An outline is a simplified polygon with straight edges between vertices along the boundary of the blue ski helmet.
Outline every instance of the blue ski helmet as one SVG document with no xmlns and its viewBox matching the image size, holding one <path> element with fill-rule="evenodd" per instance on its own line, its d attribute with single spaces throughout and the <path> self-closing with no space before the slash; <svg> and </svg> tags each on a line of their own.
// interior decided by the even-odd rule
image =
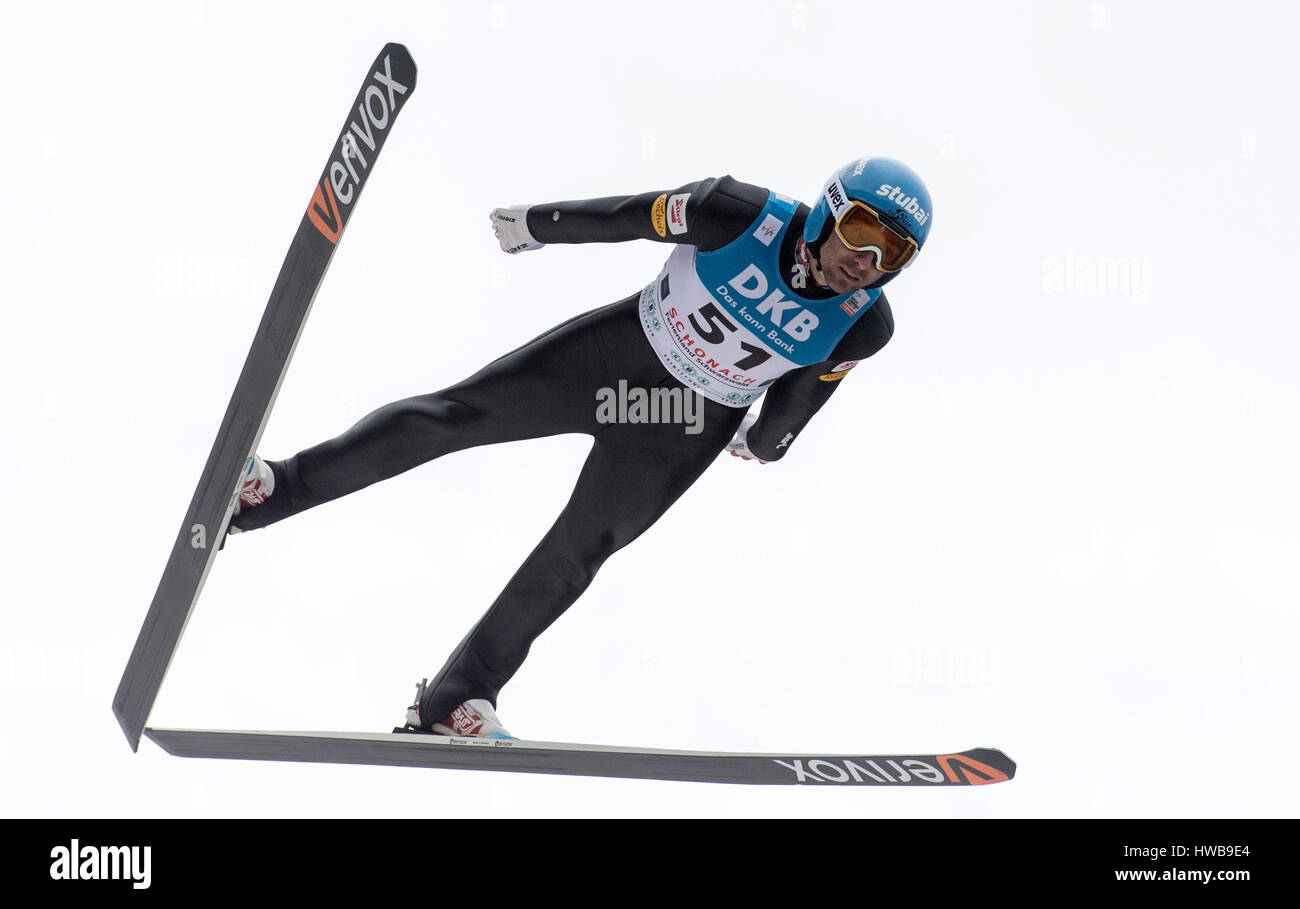
<svg viewBox="0 0 1300 909">
<path fill-rule="evenodd" d="M 838 218 L 842 216 L 852 201 L 858 201 L 877 213 L 883 222 L 914 240 L 919 248 L 923 246 L 929 233 L 932 209 L 929 192 L 919 175 L 908 166 L 896 160 L 883 157 L 862 157 L 846 164 L 834 173 L 828 181 L 805 223 L 804 238 L 815 258 L 819 254 L 821 245 L 828 239 Z M 893 277 L 894 273 L 879 281 L 875 287 Z"/>
</svg>

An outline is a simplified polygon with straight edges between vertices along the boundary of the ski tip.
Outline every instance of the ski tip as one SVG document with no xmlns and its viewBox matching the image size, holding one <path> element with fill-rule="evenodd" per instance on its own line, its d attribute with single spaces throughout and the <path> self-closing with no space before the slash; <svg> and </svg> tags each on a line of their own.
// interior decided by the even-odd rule
<svg viewBox="0 0 1300 909">
<path fill-rule="evenodd" d="M 984 747 L 976 747 L 963 752 L 937 756 L 950 782 L 971 785 L 984 785 L 1012 780 L 1015 776 L 1017 767 L 1016 762 L 999 749 Z"/>
<path fill-rule="evenodd" d="M 381 62 L 386 58 L 396 62 L 404 75 L 408 88 L 414 89 L 418 72 L 418 68 L 407 47 L 399 42 L 389 42 L 383 48 L 377 58 L 377 63 Z"/>
<path fill-rule="evenodd" d="M 1009 778 L 1014 778 L 1017 766 L 1016 762 L 1001 750 L 996 748 L 984 747 L 980 747 L 972 750 L 974 752 L 981 752 L 987 754 L 992 762 L 1004 769 Z"/>
</svg>

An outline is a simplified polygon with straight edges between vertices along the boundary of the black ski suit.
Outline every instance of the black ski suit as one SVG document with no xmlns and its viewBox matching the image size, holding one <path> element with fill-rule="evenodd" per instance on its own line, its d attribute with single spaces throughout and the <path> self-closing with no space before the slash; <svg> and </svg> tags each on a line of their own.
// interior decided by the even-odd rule
<svg viewBox="0 0 1300 909">
<path fill-rule="evenodd" d="M 701 432 L 685 432 L 682 423 L 600 422 L 597 393 L 612 388 L 681 389 L 651 349 L 638 319 L 636 295 L 575 317 L 492 362 L 463 381 L 442 390 L 397 401 L 370 414 L 341 435 L 281 461 L 268 461 L 275 475 L 274 494 L 263 504 L 243 511 L 232 523 L 241 530 L 252 530 L 394 476 L 447 453 L 481 445 L 570 433 L 587 433 L 595 440 L 568 502 L 553 525 L 480 620 L 450 656 L 418 705 L 425 726 L 446 716 L 465 699 L 485 698 L 495 706 L 499 691 L 521 666 L 533 641 L 583 593 L 604 561 L 649 528 L 702 474 L 733 438 L 747 410 L 697 397 L 703 412 Z M 542 243 L 614 242 L 639 239 L 692 244 L 704 252 L 724 247 L 752 225 L 768 198 L 768 190 L 723 177 L 678 187 L 672 194 L 685 194 L 688 231 L 663 236 L 656 226 L 662 192 L 532 206 L 526 215 L 529 232 Z M 877 352 L 891 337 L 894 321 L 883 294 L 840 339 L 829 360 L 786 373 L 766 390 L 760 417 L 748 433 L 748 446 L 759 458 L 775 462 L 841 382 L 826 376 L 837 362 L 861 360 Z M 809 208 L 801 206 L 779 256 L 783 269 L 795 269 L 795 245 Z M 804 296 L 813 301 L 831 294 L 810 285 Z"/>
</svg>

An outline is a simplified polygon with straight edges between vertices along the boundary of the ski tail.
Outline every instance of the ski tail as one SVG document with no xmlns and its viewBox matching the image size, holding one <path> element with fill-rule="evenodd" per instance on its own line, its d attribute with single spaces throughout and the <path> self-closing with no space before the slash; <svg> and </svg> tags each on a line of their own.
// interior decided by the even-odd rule
<svg viewBox="0 0 1300 909">
<path fill-rule="evenodd" d="M 113 701 L 113 710 L 132 749 L 136 748 L 161 684 L 231 519 L 239 471 L 257 447 L 313 301 L 356 204 L 399 113 L 414 92 L 417 70 L 406 47 L 390 42 L 378 55 L 352 104 L 287 253 L 241 373 Z"/>
</svg>

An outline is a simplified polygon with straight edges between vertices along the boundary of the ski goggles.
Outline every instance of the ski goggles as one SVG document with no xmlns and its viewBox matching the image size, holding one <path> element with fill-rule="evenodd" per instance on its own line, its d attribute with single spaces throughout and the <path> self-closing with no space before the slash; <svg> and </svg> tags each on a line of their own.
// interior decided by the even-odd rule
<svg viewBox="0 0 1300 909">
<path fill-rule="evenodd" d="M 882 221 L 878 213 L 863 203 L 852 199 L 835 222 L 835 231 L 846 247 L 856 252 L 871 251 L 876 253 L 878 271 L 893 273 L 899 271 L 910 264 L 919 251 L 919 246 L 914 240 Z"/>
</svg>

